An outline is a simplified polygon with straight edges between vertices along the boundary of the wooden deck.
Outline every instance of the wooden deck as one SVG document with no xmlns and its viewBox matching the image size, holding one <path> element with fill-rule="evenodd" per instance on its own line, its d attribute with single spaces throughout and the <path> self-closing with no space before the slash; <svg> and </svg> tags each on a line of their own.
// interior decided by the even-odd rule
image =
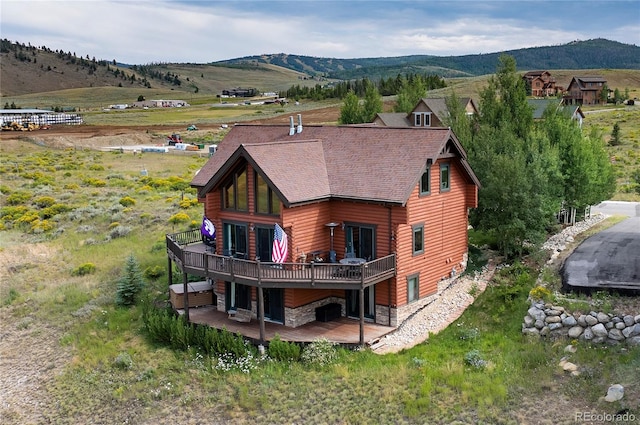
<svg viewBox="0 0 640 425">
<path fill-rule="evenodd" d="M 268 342 L 273 339 L 277 333 L 283 341 L 306 343 L 322 338 L 342 345 L 353 346 L 359 345 L 360 325 L 357 319 L 343 317 L 327 322 L 314 321 L 295 328 L 287 327 L 281 324 L 265 322 L 265 338 Z M 249 322 L 239 322 L 228 318 L 228 313 L 218 311 L 212 306 L 189 309 L 190 322 L 210 326 L 217 329 L 224 329 L 233 333 L 239 333 L 254 341 L 260 341 L 259 328 L 259 323 L 257 319 L 253 319 Z M 366 322 L 364 326 L 365 344 L 370 345 L 385 335 L 395 330 L 395 328 Z"/>
<path fill-rule="evenodd" d="M 366 288 L 394 277 L 396 273 L 395 255 L 393 254 L 356 265 L 348 265 L 337 263 L 313 263 L 287 262 L 283 263 L 263 262 L 212 253 L 201 240 L 199 230 L 166 235 L 166 241 L 168 258 L 187 274 L 209 278 L 214 280 L 231 281 L 249 286 L 269 288 L 347 289 L 356 290 Z"/>
</svg>

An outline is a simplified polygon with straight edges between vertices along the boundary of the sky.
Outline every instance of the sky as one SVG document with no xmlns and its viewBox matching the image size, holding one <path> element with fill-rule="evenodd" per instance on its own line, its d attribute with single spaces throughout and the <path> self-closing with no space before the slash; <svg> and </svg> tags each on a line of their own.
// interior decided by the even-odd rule
<svg viewBox="0 0 640 425">
<path fill-rule="evenodd" d="M 330 58 L 358 58 L 418 55 L 454 56 L 500 52 L 520 48 L 566 44 L 573 41 L 601 38 L 640 46 L 640 0 L 618 1 L 561 0 L 551 1 L 468 1 L 456 0 L 372 1 L 364 0 L 336 1 L 314 0 L 281 1 L 273 0 L 245 1 L 105 0 L 0 0 L 0 37 L 11 41 L 73 53 L 80 56 L 131 64 L 146 64 L 159 62 L 206 63 L 253 55 L 282 53 Z"/>
</svg>

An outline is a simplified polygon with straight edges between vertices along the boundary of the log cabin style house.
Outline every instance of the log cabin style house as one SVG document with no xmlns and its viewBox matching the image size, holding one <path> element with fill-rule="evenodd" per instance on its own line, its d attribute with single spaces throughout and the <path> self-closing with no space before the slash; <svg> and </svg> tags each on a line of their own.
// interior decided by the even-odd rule
<svg viewBox="0 0 640 425">
<path fill-rule="evenodd" d="M 205 278 L 212 284 L 214 308 L 231 316 L 242 312 L 260 331 L 260 340 L 265 341 L 265 322 L 296 328 L 317 320 L 324 321 L 336 318 L 351 318 L 360 323 L 360 345 L 364 344 L 363 325 L 370 323 L 396 328 L 410 315 L 432 300 L 447 281 L 464 271 L 467 263 L 468 209 L 477 207 L 479 182 L 467 161 L 466 153 L 449 128 L 399 128 L 370 126 L 303 126 L 299 115 L 297 126 L 292 117 L 289 125 L 235 125 L 218 146 L 218 150 L 195 176 L 191 183 L 204 207 L 204 215 L 215 229 L 216 240 L 203 250 L 198 231 L 166 235 L 169 267 L 174 263 L 184 272 Z M 184 277 L 185 295 L 189 291 Z M 190 305 L 186 302 L 187 319 Z"/>
<path fill-rule="evenodd" d="M 604 100 L 602 94 L 603 90 L 609 90 L 606 88 L 607 80 L 601 77 L 573 77 L 563 97 L 564 104 L 591 105 L 605 104 L 608 97 L 608 91 L 605 93 Z"/>
</svg>

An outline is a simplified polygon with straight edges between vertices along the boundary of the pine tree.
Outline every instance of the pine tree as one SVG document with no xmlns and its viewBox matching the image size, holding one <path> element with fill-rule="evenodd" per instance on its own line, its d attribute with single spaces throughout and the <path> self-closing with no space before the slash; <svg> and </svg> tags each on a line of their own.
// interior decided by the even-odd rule
<svg viewBox="0 0 640 425">
<path fill-rule="evenodd" d="M 620 136 L 620 127 L 618 123 L 616 122 L 613 127 L 611 137 L 609 144 L 612 146 L 617 146 L 621 144 Z"/>
<path fill-rule="evenodd" d="M 120 306 L 128 306 L 135 305 L 138 295 L 144 287 L 144 279 L 139 264 L 133 255 L 134 254 L 130 254 L 126 261 L 124 271 L 117 284 L 116 304 Z"/>
</svg>

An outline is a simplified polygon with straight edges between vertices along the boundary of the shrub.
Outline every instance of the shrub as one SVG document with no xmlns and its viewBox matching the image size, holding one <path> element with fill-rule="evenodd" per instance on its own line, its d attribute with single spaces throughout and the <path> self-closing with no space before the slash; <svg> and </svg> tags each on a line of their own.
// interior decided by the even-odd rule
<svg viewBox="0 0 640 425">
<path fill-rule="evenodd" d="M 40 196 L 34 200 L 35 205 L 40 208 L 44 208 L 49 207 L 54 204 L 55 204 L 55 200 L 53 197 L 47 196 Z"/>
<path fill-rule="evenodd" d="M 337 352 L 335 348 L 335 343 L 323 338 L 311 343 L 304 348 L 301 355 L 301 360 L 303 363 L 320 366 L 326 365 L 331 363 L 337 359 Z"/>
<path fill-rule="evenodd" d="M 174 225 L 176 224 L 185 223 L 189 222 L 191 220 L 189 216 L 187 214 L 183 212 L 178 212 L 180 213 L 175 214 L 169 218 L 169 222 Z"/>
<path fill-rule="evenodd" d="M 9 206 L 0 208 L 0 218 L 10 221 L 16 220 L 28 212 L 28 207 L 22 205 L 17 206 Z"/>
<path fill-rule="evenodd" d="M 136 203 L 135 199 L 132 198 L 128 196 L 121 198 L 119 202 L 122 206 L 127 207 L 135 205 Z"/>
<path fill-rule="evenodd" d="M 126 370 L 131 369 L 133 365 L 133 361 L 131 357 L 128 353 L 124 352 L 119 354 L 118 355 L 114 361 L 113 366 L 118 369 Z"/>
<path fill-rule="evenodd" d="M 72 271 L 72 276 L 82 276 L 94 273 L 96 271 L 96 267 L 95 264 L 91 263 L 84 263 Z"/>
<path fill-rule="evenodd" d="M 9 205 L 17 205 L 24 204 L 30 200 L 32 196 L 32 194 L 28 192 L 21 191 L 17 191 L 12 193 L 7 197 L 6 202 Z"/>
<path fill-rule="evenodd" d="M 99 179 L 91 177 L 90 178 L 86 178 L 82 180 L 83 184 L 87 186 L 99 187 L 103 187 L 106 186 L 106 181 L 104 180 Z"/>
<path fill-rule="evenodd" d="M 36 220 L 31 223 L 31 227 L 30 232 L 36 234 L 47 232 L 53 229 L 55 227 L 47 220 Z"/>
<path fill-rule="evenodd" d="M 132 254 L 127 258 L 123 274 L 117 283 L 116 300 L 116 304 L 122 306 L 130 306 L 136 303 L 138 295 L 144 286 L 144 280 L 138 262 Z"/>
<path fill-rule="evenodd" d="M 157 279 L 165 274 L 165 269 L 162 267 L 158 265 L 155 266 L 146 268 L 143 273 L 145 278 L 153 280 L 157 280 Z"/>
<path fill-rule="evenodd" d="M 127 226 L 125 226 L 117 225 L 110 230 L 109 237 L 112 239 L 114 239 L 128 235 L 131 231 L 131 227 Z"/>
<path fill-rule="evenodd" d="M 289 361 L 294 362 L 300 360 L 301 350 L 300 346 L 294 343 L 290 343 L 285 341 L 281 341 L 280 337 L 277 333 L 273 340 L 269 344 L 268 351 L 269 357 L 275 360 L 280 361 Z"/>
<path fill-rule="evenodd" d="M 552 296 L 552 294 L 550 290 L 545 287 L 541 286 L 536 286 L 536 287 L 532 289 L 529 293 L 529 297 L 533 300 L 540 301 L 550 301 Z"/>
<path fill-rule="evenodd" d="M 240 334 L 235 335 L 224 329 L 220 330 L 206 326 L 198 326 L 186 322 L 183 316 L 176 315 L 169 309 L 156 309 L 148 301 L 143 304 L 143 319 L 147 334 L 153 341 L 162 343 L 175 349 L 187 350 L 191 347 L 200 348 L 208 355 L 214 356 L 224 354 L 238 358 L 242 358 L 250 355 L 255 356 L 255 348 L 248 344 Z"/>
<path fill-rule="evenodd" d="M 43 209 L 41 213 L 42 217 L 46 219 L 46 218 L 50 218 L 62 213 L 69 211 L 71 209 L 69 206 L 62 204 L 55 204 L 50 206 Z"/>
<path fill-rule="evenodd" d="M 474 368 L 479 369 L 483 369 L 487 366 L 487 362 L 482 357 L 478 350 L 475 349 L 470 351 L 465 354 L 464 359 L 465 364 Z"/>
<path fill-rule="evenodd" d="M 188 209 L 193 206 L 198 205 L 198 199 L 196 198 L 191 199 L 187 198 L 183 198 L 185 199 L 180 200 L 178 204 L 180 208 L 184 209 Z"/>
</svg>

